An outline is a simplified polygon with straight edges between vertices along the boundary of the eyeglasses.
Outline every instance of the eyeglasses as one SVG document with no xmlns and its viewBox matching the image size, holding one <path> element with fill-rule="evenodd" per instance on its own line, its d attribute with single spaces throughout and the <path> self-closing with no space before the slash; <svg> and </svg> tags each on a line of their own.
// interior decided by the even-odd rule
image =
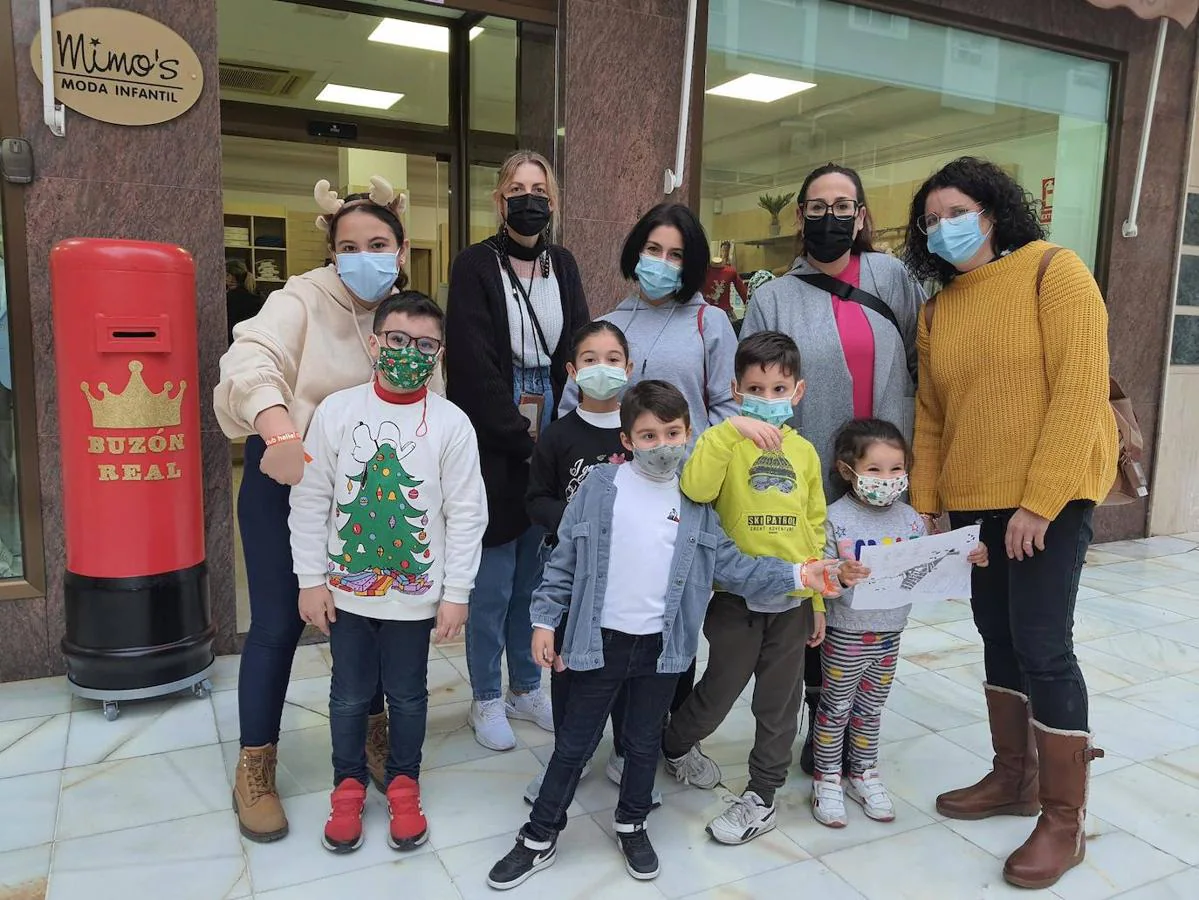
<svg viewBox="0 0 1199 900">
<path fill-rule="evenodd" d="M 982 215 L 986 210 L 980 209 L 952 208 L 947 216 L 943 217 L 935 213 L 929 213 L 917 219 L 917 225 L 922 234 L 929 235 L 936 231 L 943 218 L 948 220 L 955 221 L 969 215 Z"/>
<path fill-rule="evenodd" d="M 377 335 L 384 346 L 390 349 L 397 350 L 404 349 L 411 345 L 415 344 L 417 351 L 426 356 L 434 356 L 439 353 L 443 345 L 443 341 L 429 337 L 414 338 L 405 332 L 397 330 L 381 332 Z"/>
<path fill-rule="evenodd" d="M 819 219 L 823 218 L 831 211 L 834 217 L 841 220 L 852 219 L 863 205 L 858 201 L 847 198 L 842 198 L 835 201 L 831 206 L 823 200 L 810 200 L 801 202 L 800 207 L 806 219 Z"/>
</svg>

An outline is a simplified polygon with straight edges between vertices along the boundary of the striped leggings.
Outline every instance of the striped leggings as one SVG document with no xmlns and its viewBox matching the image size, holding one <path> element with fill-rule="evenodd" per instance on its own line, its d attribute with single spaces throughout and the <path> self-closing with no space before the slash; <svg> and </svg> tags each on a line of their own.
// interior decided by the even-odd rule
<svg viewBox="0 0 1199 900">
<path fill-rule="evenodd" d="M 823 681 L 814 730 L 815 767 L 820 774 L 842 774 L 843 744 L 848 729 L 850 774 L 860 774 L 877 766 L 881 713 L 890 690 L 897 664 L 900 632 L 851 632 L 829 628 L 821 649 Z"/>
</svg>

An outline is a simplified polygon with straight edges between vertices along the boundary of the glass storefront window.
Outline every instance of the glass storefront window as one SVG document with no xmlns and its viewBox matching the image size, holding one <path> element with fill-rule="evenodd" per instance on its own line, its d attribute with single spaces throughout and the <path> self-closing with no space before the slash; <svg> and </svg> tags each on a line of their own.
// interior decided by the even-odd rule
<svg viewBox="0 0 1199 900">
<path fill-rule="evenodd" d="M 0 579 L 24 577 L 20 515 L 18 499 L 17 459 L 15 433 L 13 378 L 9 321 L 9 296 L 6 257 L 3 236 L 3 208 L 0 202 Z"/>
<path fill-rule="evenodd" d="M 703 140 L 701 216 L 716 253 L 721 240 L 734 241 L 736 266 L 741 272 L 788 267 L 794 254 L 794 203 L 782 210 L 777 231 L 758 199 L 797 191 L 808 171 L 832 160 L 860 172 L 874 219 L 876 246 L 893 251 L 903 243 L 910 199 L 925 178 L 948 161 L 967 154 L 988 158 L 1013 175 L 1042 205 L 1042 219 L 1053 240 L 1074 250 L 1093 267 L 1097 248 L 1112 76 L 1110 64 L 829 0 L 711 0 Z"/>
<path fill-rule="evenodd" d="M 469 36 L 471 76 L 470 81 L 470 130 L 515 135 L 517 122 L 517 22 L 495 17 L 487 17 L 471 28 Z"/>
</svg>

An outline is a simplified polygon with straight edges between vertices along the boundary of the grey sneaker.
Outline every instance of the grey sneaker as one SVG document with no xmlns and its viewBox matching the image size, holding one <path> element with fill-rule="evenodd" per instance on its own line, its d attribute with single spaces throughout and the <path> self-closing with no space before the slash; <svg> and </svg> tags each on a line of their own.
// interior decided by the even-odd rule
<svg viewBox="0 0 1199 900">
<path fill-rule="evenodd" d="M 756 792 L 746 791 L 740 798 L 727 798 L 730 804 L 726 810 L 710 822 L 706 830 L 718 842 L 731 845 L 742 844 L 776 828 L 776 809 L 774 805 L 765 805 Z"/>
<path fill-rule="evenodd" d="M 624 757 L 611 752 L 605 767 L 605 774 L 610 781 L 619 786 L 622 781 L 625 761 Z M 662 806 L 662 794 L 655 786 L 651 795 L 651 807 L 655 809 Z"/>
<path fill-rule="evenodd" d="M 534 804 L 540 792 L 546 772 L 545 766 L 539 772 L 529 783 L 526 788 L 523 796 L 526 803 L 530 806 Z M 580 781 L 587 778 L 591 770 L 591 764 L 589 761 L 584 767 L 580 777 Z"/>
<path fill-rule="evenodd" d="M 718 765 L 710 758 L 705 755 L 697 742 L 684 756 L 674 759 L 666 758 L 666 770 L 680 782 L 702 789 L 713 789 L 720 783 L 722 776 Z"/>
</svg>

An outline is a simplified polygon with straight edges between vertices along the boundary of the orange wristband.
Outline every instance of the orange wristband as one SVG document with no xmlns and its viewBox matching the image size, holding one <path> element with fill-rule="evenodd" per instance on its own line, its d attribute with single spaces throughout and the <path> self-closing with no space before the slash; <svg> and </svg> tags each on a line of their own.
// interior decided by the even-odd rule
<svg viewBox="0 0 1199 900">
<path fill-rule="evenodd" d="M 265 439 L 265 445 L 269 447 L 286 442 L 302 440 L 302 435 L 297 432 L 293 431 L 279 434 Z"/>
</svg>

